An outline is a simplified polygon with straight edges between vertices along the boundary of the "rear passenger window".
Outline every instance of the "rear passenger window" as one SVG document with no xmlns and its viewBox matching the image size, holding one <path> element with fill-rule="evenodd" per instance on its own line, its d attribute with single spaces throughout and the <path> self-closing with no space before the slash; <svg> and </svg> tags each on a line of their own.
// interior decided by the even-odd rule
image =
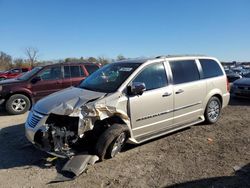
<svg viewBox="0 0 250 188">
<path fill-rule="evenodd" d="M 141 82 L 145 84 L 146 88 L 146 90 L 150 90 L 160 88 L 166 86 L 168 82 L 167 83 L 167 78 L 165 69 L 163 64 L 161 63 L 156 64 L 150 65 L 143 70 L 133 81 L 134 82 Z"/>
<path fill-rule="evenodd" d="M 79 77 L 83 77 L 84 75 L 82 68 L 79 66 L 64 66 L 64 78 L 72 78 Z"/>
<path fill-rule="evenodd" d="M 223 73 L 221 69 L 221 68 L 216 61 L 209 59 L 201 59 L 199 60 L 203 71 L 203 78 L 209 78 L 223 75 Z"/>
<path fill-rule="evenodd" d="M 89 74 L 91 74 L 100 68 L 96 65 L 84 65 L 87 70 Z"/>
<path fill-rule="evenodd" d="M 199 80 L 200 78 L 199 72 L 197 67 L 196 64 L 195 60 L 184 60 L 180 61 L 171 61 L 170 64 L 173 76 L 173 80 L 174 84 L 179 84 L 194 81 Z"/>
</svg>

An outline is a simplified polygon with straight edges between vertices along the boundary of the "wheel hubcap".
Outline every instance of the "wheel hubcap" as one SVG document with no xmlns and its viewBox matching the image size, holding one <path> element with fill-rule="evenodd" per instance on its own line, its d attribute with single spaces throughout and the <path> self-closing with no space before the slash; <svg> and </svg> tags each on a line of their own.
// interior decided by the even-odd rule
<svg viewBox="0 0 250 188">
<path fill-rule="evenodd" d="M 19 112 L 24 110 L 26 106 L 26 101 L 24 99 L 18 98 L 20 99 L 16 99 L 12 102 L 12 106 L 13 110 Z"/>
<path fill-rule="evenodd" d="M 126 135 L 124 132 L 120 134 L 117 138 L 113 146 L 111 153 L 111 157 L 113 157 L 118 153 L 120 152 L 126 140 Z"/>
<path fill-rule="evenodd" d="M 211 101 L 208 107 L 208 117 L 213 121 L 217 120 L 218 117 L 220 112 L 220 106 L 218 102 L 216 101 Z"/>
</svg>

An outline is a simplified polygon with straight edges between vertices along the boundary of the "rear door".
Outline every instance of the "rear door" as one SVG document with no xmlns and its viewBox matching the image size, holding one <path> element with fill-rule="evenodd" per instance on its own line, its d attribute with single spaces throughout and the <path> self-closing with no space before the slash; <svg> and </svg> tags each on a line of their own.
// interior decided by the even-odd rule
<svg viewBox="0 0 250 188">
<path fill-rule="evenodd" d="M 193 121 L 198 120 L 199 116 L 202 115 L 202 103 L 205 97 L 206 93 L 206 81 L 201 79 L 200 71 L 200 67 L 196 60 L 181 60 L 177 61 L 169 61 L 172 72 L 174 91 L 174 124 L 181 124 L 188 123 Z"/>
<path fill-rule="evenodd" d="M 37 76 L 41 78 L 41 80 L 36 82 L 32 84 L 32 90 L 35 101 L 36 101 L 50 94 L 60 90 L 62 89 L 62 74 L 61 65 L 57 65 L 57 66 L 48 67 L 41 71 Z"/>
<path fill-rule="evenodd" d="M 142 140 L 147 138 L 154 133 L 156 133 L 169 127 L 172 125 L 173 111 L 173 90 L 172 86 L 168 84 L 168 79 L 165 68 L 164 63 L 156 63 L 149 65 L 142 70 L 136 77 L 132 82 L 141 82 L 145 83 L 146 87 L 146 91 L 142 95 L 134 96 L 129 96 L 129 108 L 132 127 L 133 132 L 135 139 Z"/>
</svg>

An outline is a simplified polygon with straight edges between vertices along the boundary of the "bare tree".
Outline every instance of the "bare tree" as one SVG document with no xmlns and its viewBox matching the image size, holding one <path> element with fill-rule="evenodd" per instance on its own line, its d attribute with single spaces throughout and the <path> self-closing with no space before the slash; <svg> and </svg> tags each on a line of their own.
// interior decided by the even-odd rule
<svg viewBox="0 0 250 188">
<path fill-rule="evenodd" d="M 28 60 L 30 64 L 31 67 L 34 67 L 34 65 L 36 62 L 38 58 L 38 56 L 39 50 L 37 48 L 31 47 L 29 47 L 25 49 L 25 53 L 28 58 Z"/>
<path fill-rule="evenodd" d="M 120 61 L 121 60 L 125 60 L 126 58 L 121 54 L 117 56 L 116 60 Z"/>
<path fill-rule="evenodd" d="M 9 55 L 1 51 L 0 52 L 0 70 L 4 70 L 8 69 L 12 67 L 12 57 Z"/>
<path fill-rule="evenodd" d="M 23 67 L 24 65 L 24 60 L 20 58 L 16 58 L 18 59 L 14 59 L 14 61 L 13 61 L 15 66 L 18 67 Z"/>
</svg>

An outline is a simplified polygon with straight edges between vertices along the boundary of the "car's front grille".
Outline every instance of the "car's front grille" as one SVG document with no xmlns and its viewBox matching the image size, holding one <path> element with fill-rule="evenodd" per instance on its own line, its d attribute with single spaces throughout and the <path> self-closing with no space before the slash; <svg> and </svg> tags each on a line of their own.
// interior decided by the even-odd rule
<svg viewBox="0 0 250 188">
<path fill-rule="evenodd" d="M 39 121 L 42 119 L 43 115 L 39 114 L 35 112 L 34 112 L 32 113 L 31 113 L 29 118 L 28 119 L 28 123 L 29 127 L 34 128 L 35 128 Z"/>
</svg>

